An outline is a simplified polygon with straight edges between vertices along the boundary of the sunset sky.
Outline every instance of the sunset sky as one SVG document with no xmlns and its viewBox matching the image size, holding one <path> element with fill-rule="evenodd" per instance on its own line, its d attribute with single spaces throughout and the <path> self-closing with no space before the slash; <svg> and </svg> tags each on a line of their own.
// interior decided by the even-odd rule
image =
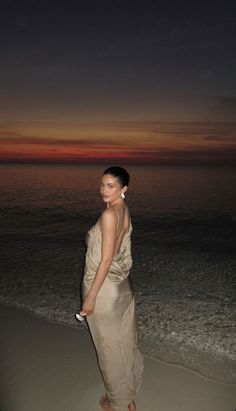
<svg viewBox="0 0 236 411">
<path fill-rule="evenodd" d="M 149 164 L 210 164 L 222 165 L 235 163 L 236 153 L 236 2 L 180 2 L 168 2 L 150 1 L 140 3 L 116 1 L 8 1 L 1 7 L 0 28 L 0 162 L 62 162 L 96 163 L 103 162 Z"/>
</svg>

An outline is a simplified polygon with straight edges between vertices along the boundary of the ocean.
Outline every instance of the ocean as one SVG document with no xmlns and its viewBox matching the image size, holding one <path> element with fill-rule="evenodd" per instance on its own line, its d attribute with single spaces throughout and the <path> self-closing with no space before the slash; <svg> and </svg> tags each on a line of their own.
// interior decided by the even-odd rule
<svg viewBox="0 0 236 411">
<path fill-rule="evenodd" d="M 209 377 L 228 383 L 236 383 L 236 173 L 236 169 L 227 167 L 173 167 L 126 166 L 132 177 L 126 199 L 130 211 L 133 225 L 132 242 L 133 265 L 131 275 L 136 295 L 138 324 L 141 349 L 146 355 L 187 367 Z M 0 167 L 0 213 L 1 251 L 0 302 L 28 310 L 41 317 L 53 321 L 66 323 L 76 327 L 86 328 L 85 324 L 76 323 L 74 315 L 81 307 L 80 290 L 86 248 L 84 239 L 87 231 L 95 223 L 104 207 L 99 194 L 100 179 L 105 166 L 53 165 L 2 165 Z"/>
</svg>

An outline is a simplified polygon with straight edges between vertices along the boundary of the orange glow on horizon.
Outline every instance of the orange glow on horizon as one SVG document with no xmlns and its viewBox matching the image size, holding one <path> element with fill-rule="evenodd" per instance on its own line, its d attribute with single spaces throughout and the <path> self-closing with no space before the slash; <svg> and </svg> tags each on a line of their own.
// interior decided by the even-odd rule
<svg viewBox="0 0 236 411">
<path fill-rule="evenodd" d="M 64 124 L 61 128 L 59 124 L 20 123 L 4 125 L 0 130 L 0 162 L 80 162 L 85 163 L 114 161 L 150 164 L 172 164 L 217 163 L 228 163 L 233 164 L 236 148 L 235 140 L 236 124 L 204 123 L 164 123 L 152 122 L 148 123 L 140 122 L 109 123 L 81 124 Z"/>
</svg>

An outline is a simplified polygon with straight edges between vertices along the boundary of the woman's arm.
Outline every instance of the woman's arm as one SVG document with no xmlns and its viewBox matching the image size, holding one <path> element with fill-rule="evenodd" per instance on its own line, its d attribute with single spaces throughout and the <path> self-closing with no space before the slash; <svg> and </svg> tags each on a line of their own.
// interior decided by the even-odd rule
<svg viewBox="0 0 236 411">
<path fill-rule="evenodd" d="M 113 258 L 115 246 L 116 232 L 116 218 L 113 210 L 111 208 L 105 210 L 102 215 L 101 219 L 102 239 L 101 260 L 98 266 L 96 274 L 93 283 L 85 300 L 82 308 L 81 315 L 90 315 L 93 313 L 96 299 L 98 293 L 108 273 Z"/>
</svg>

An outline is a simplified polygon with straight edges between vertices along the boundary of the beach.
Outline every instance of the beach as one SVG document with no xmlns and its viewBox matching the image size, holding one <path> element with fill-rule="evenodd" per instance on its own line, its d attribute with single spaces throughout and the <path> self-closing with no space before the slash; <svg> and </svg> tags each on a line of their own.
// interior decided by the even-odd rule
<svg viewBox="0 0 236 411">
<path fill-rule="evenodd" d="M 235 174 L 229 167 L 223 170 L 215 169 L 190 168 L 133 167 L 131 184 L 126 200 L 131 212 L 132 226 L 132 251 L 133 263 L 130 273 L 135 292 L 140 348 L 145 356 L 145 367 L 144 384 L 137 398 L 140 410 L 171 410 L 210 410 L 234 411 L 232 397 L 236 382 L 236 263 Z M 47 410 L 61 409 L 69 411 L 86 409 L 88 400 L 94 405 L 87 409 L 93 411 L 103 390 L 86 325 L 76 322 L 74 315 L 81 307 L 80 288 L 83 272 L 86 249 L 84 240 L 86 233 L 97 220 L 104 206 L 98 194 L 99 167 L 45 166 L 1 166 L 0 176 L 0 225 L 1 229 L 0 246 L 0 296 L 2 327 L 1 339 L 3 345 L 4 375 L 1 400 L 8 401 L 23 401 L 22 411 Z M 9 411 L 17 405 L 2 402 L 1 411 Z M 86 364 L 90 364 L 86 387 L 79 379 L 88 372 Z M 47 406 L 41 401 L 46 401 L 54 405 Z M 91 396 L 88 386 L 95 390 Z M 87 400 L 81 401 L 87 391 Z M 23 403 L 29 398 L 30 405 Z M 148 409 L 144 399 L 148 399 Z M 78 400 L 82 402 L 78 409 Z"/>
<path fill-rule="evenodd" d="M 225 257 L 219 256 L 185 250 L 162 250 L 160 245 L 157 252 L 155 247 L 133 245 L 133 264 L 131 275 L 136 297 L 138 326 L 141 348 L 144 353 L 163 361 L 178 364 L 224 383 L 236 383 L 236 338 L 235 317 L 236 309 L 234 288 L 235 280 L 235 257 L 230 255 Z M 76 242 L 62 241 L 57 238 L 54 240 L 20 241 L 16 244 L 12 241 L 5 241 L 1 250 L 1 263 L 3 268 L 0 279 L 0 303 L 14 306 L 31 312 L 44 319 L 74 326 L 75 324 L 74 313 L 81 308 L 80 288 L 85 251 L 85 247 L 79 248 Z M 84 328 L 79 323 L 78 327 Z"/>
<path fill-rule="evenodd" d="M 112 404 L 123 404 L 125 391 L 125 403 L 131 400 L 128 387 L 139 386 L 141 360 L 134 361 L 135 349 L 145 357 L 143 383 L 137 395 L 137 411 L 236 411 L 236 109 L 235 42 L 236 2 L 202 2 L 123 2 L 4 1 L 1 8 L 1 35 L 0 191 L 0 411 L 95 411 L 100 409 L 99 399 L 106 393 L 90 333 L 94 336 L 105 381 L 112 381 L 112 387 L 107 386 Z M 86 320 L 75 316 L 80 312 L 89 314 L 91 306 L 98 315 Z M 109 408 L 105 398 L 102 406 Z"/>
<path fill-rule="evenodd" d="M 88 332 L 76 326 L 63 325 L 40 319 L 28 312 L 4 305 L 0 306 L 1 334 L 1 403 L 0 407 L 1 411 L 95 411 L 100 409 L 99 400 L 104 392 L 103 382 L 97 366 L 96 355 Z M 155 360 L 146 355 L 144 360 L 145 366 L 143 384 L 137 396 L 137 411 L 144 411 L 223 411 L 227 410 L 234 411 L 236 403 L 236 385 L 223 384 L 201 376 L 182 367 Z"/>
</svg>

